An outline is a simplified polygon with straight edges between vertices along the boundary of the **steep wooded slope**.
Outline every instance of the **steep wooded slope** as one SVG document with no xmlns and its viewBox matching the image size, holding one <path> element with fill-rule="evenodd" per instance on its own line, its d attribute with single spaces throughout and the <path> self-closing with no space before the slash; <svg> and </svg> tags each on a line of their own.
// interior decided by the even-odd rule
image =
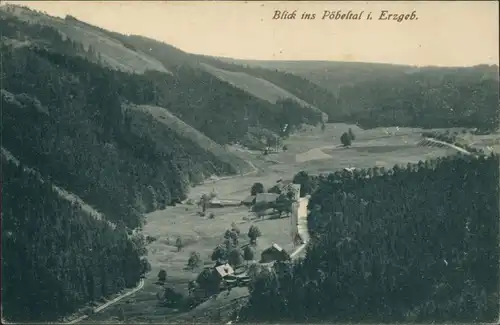
<svg viewBox="0 0 500 325">
<path fill-rule="evenodd" d="M 306 61 L 260 61 L 238 60 L 189 54 L 167 44 L 137 36 L 120 36 L 122 41 L 138 49 L 151 49 L 148 53 L 170 68 L 177 64 L 187 65 L 196 69 L 203 68 L 218 78 L 224 80 L 256 97 L 271 101 L 278 97 L 286 97 L 319 109 L 328 115 L 328 121 L 356 123 L 365 128 L 385 126 L 438 127 L 475 127 L 488 132 L 498 126 L 498 66 L 483 65 L 458 68 L 424 67 L 369 63 Z"/>
<path fill-rule="evenodd" d="M 87 303 L 105 297 L 127 287 L 133 287 L 147 268 L 147 262 L 140 257 L 146 253 L 141 237 L 128 237 L 125 228 L 114 229 L 107 222 L 99 220 L 82 210 L 80 206 L 72 203 L 57 192 L 52 182 L 26 170 L 22 164 L 16 164 L 2 153 L 1 158 L 2 170 L 2 317 L 9 321 L 24 322 L 41 322 L 58 320 L 62 316 L 73 312 Z"/>
<path fill-rule="evenodd" d="M 39 27 L 40 25 L 54 28 L 65 38 L 69 39 L 88 51 L 93 52 L 98 55 L 101 63 L 106 66 L 115 69 L 128 72 L 142 73 L 148 70 L 152 70 L 169 73 L 162 63 L 144 53 L 127 48 L 120 42 L 110 37 L 104 32 L 98 29 L 90 28 L 85 24 L 71 17 L 64 19 L 51 16 L 22 7 L 7 5 L 0 9 L 21 20 Z"/>
<path fill-rule="evenodd" d="M 3 116 L 2 131 L 4 136 L 3 145 L 22 161 L 37 168 L 43 175 L 52 175 L 55 182 L 80 196 L 89 203 L 99 207 L 107 217 L 115 221 L 121 220 L 133 228 L 140 224 L 139 214 L 183 198 L 190 182 L 197 181 L 213 174 L 223 174 L 248 171 L 249 166 L 240 159 L 225 152 L 225 157 L 221 160 L 201 144 L 183 136 L 176 130 L 163 130 L 169 146 L 159 146 L 144 130 L 150 126 L 141 125 L 137 115 L 123 109 L 123 102 L 148 103 L 154 95 L 154 84 L 147 76 L 130 74 L 102 67 L 98 62 L 93 63 L 88 60 L 94 57 L 73 41 L 64 38 L 51 27 L 28 24 L 9 16 L 2 15 L 1 22 L 3 41 L 0 50 L 2 54 L 2 86 L 1 95 Z M 161 78 L 173 78 L 167 74 L 160 74 Z M 183 89 L 177 89 L 177 94 L 182 97 Z M 187 95 L 178 100 L 188 102 Z M 133 121 L 140 126 L 131 128 Z"/>
</svg>

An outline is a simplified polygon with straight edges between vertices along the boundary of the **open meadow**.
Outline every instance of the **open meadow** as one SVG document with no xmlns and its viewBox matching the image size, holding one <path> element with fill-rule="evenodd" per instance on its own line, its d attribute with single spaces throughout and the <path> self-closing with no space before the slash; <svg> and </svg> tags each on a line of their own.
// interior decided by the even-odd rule
<svg viewBox="0 0 500 325">
<path fill-rule="evenodd" d="M 221 309 L 225 314 L 230 311 L 229 306 L 237 302 L 248 293 L 246 288 L 235 288 L 229 293 L 222 293 L 214 299 L 210 299 L 189 312 L 182 314 L 175 310 L 160 306 L 156 295 L 162 288 L 155 284 L 159 270 L 163 269 L 167 271 L 166 285 L 187 294 L 188 282 L 195 279 L 201 268 L 194 270 L 187 270 L 186 265 L 191 252 L 199 252 L 204 265 L 213 265 L 210 256 L 214 248 L 223 242 L 223 234 L 234 222 L 241 231 L 240 245 L 248 242 L 247 232 L 251 224 L 255 224 L 262 230 L 262 236 L 258 240 L 255 259 L 259 259 L 261 251 L 275 242 L 288 251 L 292 251 L 294 247 L 290 237 L 291 225 L 289 218 L 259 220 L 245 207 L 208 208 L 206 215 L 213 213 L 215 218 L 201 217 L 198 213 L 201 209 L 194 204 L 180 204 L 176 206 L 153 212 L 147 215 L 147 222 L 143 230 L 143 234 L 157 239 L 148 246 L 148 259 L 153 269 L 147 276 L 144 288 L 135 294 L 102 312 L 88 318 L 92 323 L 115 320 L 121 308 L 127 322 L 191 321 L 208 317 L 206 313 Z M 446 147 L 429 147 L 417 145 L 421 139 L 421 129 L 399 128 L 381 128 L 364 131 L 355 126 L 342 124 L 328 124 L 323 132 L 320 127 L 306 129 L 283 141 L 288 149 L 283 152 L 272 153 L 265 156 L 260 152 L 246 150 L 239 148 L 230 148 L 239 156 L 255 165 L 258 170 L 254 173 L 216 181 L 212 180 L 191 189 L 189 197 L 192 201 L 199 200 L 202 194 L 215 192 L 220 199 L 242 200 L 249 195 L 252 184 L 260 181 L 268 189 L 280 179 L 292 179 L 295 174 L 304 169 L 311 174 L 334 171 L 344 167 L 366 168 L 377 165 L 391 168 L 396 164 L 403 164 L 456 153 L 454 149 Z M 350 128 L 355 132 L 356 139 L 350 148 L 340 147 L 340 136 Z M 181 238 L 184 246 L 179 252 L 175 246 L 176 238 Z"/>
</svg>

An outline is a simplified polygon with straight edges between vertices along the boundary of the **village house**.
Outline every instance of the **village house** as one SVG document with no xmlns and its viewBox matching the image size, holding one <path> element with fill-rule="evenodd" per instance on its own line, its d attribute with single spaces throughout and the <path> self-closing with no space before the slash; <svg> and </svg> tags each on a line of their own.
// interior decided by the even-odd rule
<svg viewBox="0 0 500 325">
<path fill-rule="evenodd" d="M 276 185 L 272 187 L 269 191 L 271 193 L 286 194 L 290 192 L 294 193 L 294 195 L 293 200 L 298 201 L 300 197 L 300 186 L 299 184 L 295 184 L 290 180 L 279 180 Z"/>
<path fill-rule="evenodd" d="M 249 207 L 256 203 L 256 196 L 253 196 L 251 195 L 249 196 L 243 200 L 242 200 L 240 204 Z"/>
<path fill-rule="evenodd" d="M 270 188 L 268 192 L 271 193 L 277 193 L 279 194 L 284 192 L 286 187 L 288 187 L 293 182 L 290 180 L 281 180 L 280 178 L 274 186 Z"/>
<path fill-rule="evenodd" d="M 226 263 L 215 267 L 215 270 L 218 275 L 221 279 L 224 279 L 225 277 L 234 275 L 234 270 L 230 265 Z"/>
<path fill-rule="evenodd" d="M 256 205 L 265 204 L 270 204 L 275 203 L 279 196 L 278 194 L 274 193 L 258 193 L 255 199 L 255 203 Z"/>
<path fill-rule="evenodd" d="M 261 263 L 267 263 L 275 261 L 283 261 L 290 260 L 290 256 L 283 248 L 278 245 L 274 243 L 272 245 L 261 253 Z"/>
<path fill-rule="evenodd" d="M 213 198 L 209 201 L 208 206 L 211 208 L 220 208 L 224 207 L 223 203 L 217 198 Z"/>
<path fill-rule="evenodd" d="M 241 203 L 239 201 L 235 200 L 220 199 L 216 197 L 214 197 L 209 201 L 208 206 L 211 208 L 221 208 L 233 206 L 237 206 Z"/>
</svg>

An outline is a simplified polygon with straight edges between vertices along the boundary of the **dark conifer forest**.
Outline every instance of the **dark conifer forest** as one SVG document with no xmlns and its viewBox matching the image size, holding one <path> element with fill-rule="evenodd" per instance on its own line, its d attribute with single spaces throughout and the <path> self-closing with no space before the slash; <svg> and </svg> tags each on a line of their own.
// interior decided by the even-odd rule
<svg viewBox="0 0 500 325">
<path fill-rule="evenodd" d="M 111 33 L 122 41 L 132 47 L 146 51 L 152 49 L 151 54 L 171 68 L 173 62 L 187 66 L 199 67 L 199 63 L 205 63 L 227 71 L 240 72 L 269 81 L 320 109 L 329 115 L 329 122 L 339 122 L 354 123 L 364 128 L 387 126 L 434 128 L 461 127 L 477 128 L 485 132 L 490 132 L 497 129 L 499 122 L 498 100 L 499 77 L 498 66 L 481 65 L 470 67 L 442 68 L 430 67 L 417 68 L 413 67 L 380 64 L 332 62 L 330 67 L 324 62 L 278 62 L 273 69 L 273 63 L 265 62 L 268 68 L 261 68 L 259 62 L 235 60 L 231 63 L 204 56 L 190 54 L 163 43 L 135 35 L 127 36 Z M 325 65 L 323 69 L 316 68 L 307 73 L 304 65 Z"/>
<path fill-rule="evenodd" d="M 73 312 L 86 303 L 104 297 L 128 287 L 134 287 L 143 272 L 141 258 L 146 253 L 142 236 L 130 237 L 123 226 L 115 229 L 105 221 L 97 220 L 83 211 L 77 204 L 73 204 L 61 197 L 53 188 L 53 183 L 25 170 L 22 164 L 18 165 L 2 158 L 2 305 L 4 318 L 21 322 L 34 321 L 49 321 L 58 320 L 59 316 Z"/>
<path fill-rule="evenodd" d="M 499 256 L 499 155 L 451 157 L 395 167 L 391 170 L 378 169 L 357 170 L 353 173 L 341 172 L 305 179 L 303 172 L 296 181 L 306 185 L 310 194 L 308 228 L 313 238 L 308 247 L 305 259 L 292 263 L 275 264 L 272 271 L 262 274 L 254 285 L 249 303 L 239 314 L 246 321 L 267 321 L 392 322 L 460 321 L 465 322 L 493 322 L 498 318 Z"/>
<path fill-rule="evenodd" d="M 339 108 L 347 112 L 346 120 L 355 121 L 364 128 L 370 128 L 382 125 L 387 126 L 404 126 L 430 128 L 440 128 L 461 127 L 476 128 L 488 133 L 498 129 L 499 121 L 499 100 L 498 95 L 499 83 L 498 67 L 485 65 L 457 68 L 422 68 L 410 73 L 406 73 L 390 78 L 370 80 L 353 85 L 346 85 L 339 87 L 337 104 Z"/>
</svg>

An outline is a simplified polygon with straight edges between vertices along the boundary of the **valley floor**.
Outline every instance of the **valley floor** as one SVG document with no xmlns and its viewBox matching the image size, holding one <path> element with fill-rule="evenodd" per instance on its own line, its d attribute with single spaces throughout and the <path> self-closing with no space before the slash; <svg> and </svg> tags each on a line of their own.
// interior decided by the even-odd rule
<svg viewBox="0 0 500 325">
<path fill-rule="evenodd" d="M 176 206 L 153 212 L 147 215 L 147 223 L 144 228 L 144 234 L 158 239 L 148 246 L 149 253 L 148 257 L 153 269 L 147 276 L 143 289 L 99 313 L 91 316 L 86 322 L 102 323 L 107 321 L 116 323 L 118 313 L 124 315 L 127 322 L 204 321 L 211 320 L 207 312 L 219 309 L 225 314 L 247 294 L 247 288 L 234 288 L 228 293 L 224 292 L 214 299 L 209 300 L 188 313 L 181 314 L 175 310 L 159 306 L 156 296 L 162 287 L 155 284 L 159 270 L 164 268 L 167 272 L 167 285 L 186 293 L 189 281 L 194 280 L 201 270 L 189 271 L 185 268 L 190 252 L 198 252 L 205 263 L 211 265 L 210 255 L 215 247 L 222 243 L 225 230 L 230 228 L 232 222 L 236 223 L 242 234 L 240 241 L 244 245 L 249 227 L 255 223 L 261 230 L 263 236 L 259 238 L 256 254 L 256 259 L 260 256 L 260 252 L 275 242 L 291 253 L 295 248 L 291 239 L 291 224 L 289 218 L 266 220 L 256 219 L 246 207 L 209 208 L 207 214 L 214 213 L 214 219 L 202 218 L 196 213 L 201 210 L 195 205 L 180 204 Z M 219 198 L 241 200 L 249 195 L 252 184 L 259 181 L 266 187 L 272 187 L 279 179 L 290 180 L 299 171 L 304 170 L 311 174 L 334 171 L 346 167 L 366 168 L 376 166 L 391 168 L 396 164 L 414 163 L 435 157 L 453 154 L 458 151 L 448 146 L 438 147 L 420 145 L 422 129 L 405 128 L 380 128 L 368 130 L 362 130 L 353 125 L 339 124 L 328 124 L 324 133 L 318 128 L 312 128 L 293 135 L 283 143 L 289 148 L 286 152 L 272 153 L 264 157 L 261 153 L 237 148 L 231 149 L 241 157 L 251 162 L 258 170 L 254 173 L 208 182 L 191 189 L 190 198 L 196 202 L 202 195 L 215 191 Z M 340 146 L 340 135 L 351 127 L 357 138 L 349 149 Z M 175 246 L 176 237 L 181 237 L 185 245 L 179 253 Z"/>
</svg>

